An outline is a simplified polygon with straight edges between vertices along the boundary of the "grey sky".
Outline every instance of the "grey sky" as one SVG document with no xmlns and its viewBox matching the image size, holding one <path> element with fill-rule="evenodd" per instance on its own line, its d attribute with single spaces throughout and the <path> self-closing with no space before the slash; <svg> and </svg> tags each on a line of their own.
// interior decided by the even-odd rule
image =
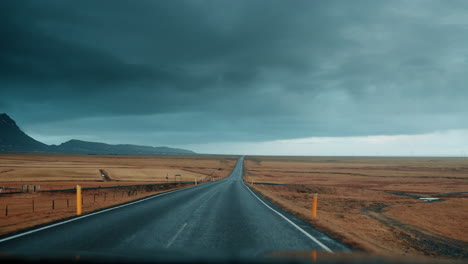
<svg viewBox="0 0 468 264">
<path fill-rule="evenodd" d="M 218 0 L 204 1 L 29 1 L 21 0 L 0 2 L 0 112 L 7 112 L 28 132 L 49 143 L 59 143 L 66 138 L 78 138 L 114 143 L 134 143 L 152 145 L 214 144 L 220 142 L 255 142 L 314 137 L 346 137 L 425 134 L 440 131 L 468 129 L 468 60 L 468 1 L 308 1 L 285 1 L 263 0 L 227 1 Z"/>
</svg>

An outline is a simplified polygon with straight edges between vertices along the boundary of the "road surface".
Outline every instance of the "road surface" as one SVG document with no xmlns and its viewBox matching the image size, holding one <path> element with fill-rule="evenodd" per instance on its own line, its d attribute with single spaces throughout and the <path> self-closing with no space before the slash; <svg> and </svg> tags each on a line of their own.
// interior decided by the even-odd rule
<svg viewBox="0 0 468 264">
<path fill-rule="evenodd" d="M 51 227 L 46 226 L 43 230 L 33 230 L 29 233 L 0 239 L 0 251 L 32 252 L 122 252 L 146 250 L 151 251 L 166 249 L 183 252 L 209 252 L 215 254 L 219 252 L 245 256 L 261 255 L 277 251 L 307 250 L 338 251 L 347 250 L 344 246 L 313 229 L 303 222 L 282 211 L 255 195 L 242 181 L 243 165 L 243 158 L 241 157 L 230 176 L 222 180 L 150 197 L 143 200 L 93 214 L 86 215 L 63 222 Z"/>
</svg>

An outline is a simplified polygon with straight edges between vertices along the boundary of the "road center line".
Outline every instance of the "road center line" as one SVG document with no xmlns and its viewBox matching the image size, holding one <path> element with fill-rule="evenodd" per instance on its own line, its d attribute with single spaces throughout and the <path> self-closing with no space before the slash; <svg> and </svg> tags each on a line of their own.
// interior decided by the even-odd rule
<svg viewBox="0 0 468 264">
<path fill-rule="evenodd" d="M 202 202 L 201 203 L 199 207 L 191 214 L 193 215 L 197 215 L 195 214 L 199 212 L 198 211 L 207 203 L 207 201 L 211 200 L 211 198 L 212 198 L 219 193 L 219 191 L 215 191 L 215 192 Z"/>
<path fill-rule="evenodd" d="M 243 183 L 247 190 L 264 205 L 269 209 L 275 213 L 280 216 L 293 226 L 298 230 L 301 232 L 314 242 L 321 247 L 326 251 L 331 253 L 335 253 L 332 250 L 322 243 L 317 239 L 304 230 L 289 219 L 285 216 L 271 207 L 258 197 L 248 186 Z"/>
<path fill-rule="evenodd" d="M 166 246 L 166 248 L 169 248 L 173 243 L 179 235 L 187 225 L 187 223 L 184 223 L 180 229 L 178 231 L 168 243 Z"/>
</svg>

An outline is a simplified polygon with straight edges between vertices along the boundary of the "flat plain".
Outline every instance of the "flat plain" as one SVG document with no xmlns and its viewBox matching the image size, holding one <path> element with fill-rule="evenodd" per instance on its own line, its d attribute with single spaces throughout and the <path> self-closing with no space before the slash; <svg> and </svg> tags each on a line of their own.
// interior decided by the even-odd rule
<svg viewBox="0 0 468 264">
<path fill-rule="evenodd" d="M 83 155 L 48 155 L 36 154 L 10 155 L 0 155 L 0 185 L 25 184 L 31 184 L 31 182 L 47 182 L 51 184 L 58 183 L 81 182 L 86 188 L 90 183 L 93 187 L 95 182 L 103 182 L 100 170 L 104 170 L 111 180 L 106 184 L 114 185 L 124 182 L 166 182 L 203 180 L 208 177 L 221 178 L 228 176 L 236 161 L 236 157 L 224 156 L 105 156 Z M 47 183 L 43 188 L 48 188 Z"/>
<path fill-rule="evenodd" d="M 308 221 L 313 225 L 357 249 L 372 253 L 390 255 L 424 255 L 442 258 L 459 259 L 468 259 L 468 158 L 427 158 L 343 157 L 266 157 L 252 156 L 246 158 L 244 180 L 257 191 L 287 210 Z M 316 218 L 311 218 L 312 197 L 314 193 L 318 193 L 318 214 Z M 440 200 L 428 202 L 418 198 L 439 198 Z"/>
<path fill-rule="evenodd" d="M 106 156 L 82 155 L 28 154 L 2 154 L 0 158 L 0 235 L 75 215 L 76 198 L 74 190 L 76 185 L 86 188 L 98 188 L 96 189 L 83 191 L 83 212 L 88 212 L 141 198 L 165 191 L 186 187 L 199 182 L 222 179 L 228 176 L 234 167 L 238 157 L 230 156 L 207 156 L 203 155 L 191 156 Z M 40 192 L 21 192 L 22 185 L 40 185 Z M 153 186 L 131 187 L 124 187 L 134 185 L 149 185 L 158 184 Z M 106 177 L 102 177 L 103 171 Z"/>
</svg>

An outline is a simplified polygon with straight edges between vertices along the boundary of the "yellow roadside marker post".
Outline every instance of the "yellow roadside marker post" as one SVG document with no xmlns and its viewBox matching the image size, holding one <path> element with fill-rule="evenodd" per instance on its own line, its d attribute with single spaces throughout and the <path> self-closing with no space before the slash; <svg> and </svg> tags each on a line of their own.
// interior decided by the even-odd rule
<svg viewBox="0 0 468 264">
<path fill-rule="evenodd" d="M 316 192 L 313 196 L 312 209 L 312 218 L 315 218 L 317 215 L 317 205 L 318 195 Z"/>
<path fill-rule="evenodd" d="M 77 185 L 76 188 L 76 215 L 78 215 L 78 216 L 82 214 L 82 189 L 80 185 Z"/>
</svg>

